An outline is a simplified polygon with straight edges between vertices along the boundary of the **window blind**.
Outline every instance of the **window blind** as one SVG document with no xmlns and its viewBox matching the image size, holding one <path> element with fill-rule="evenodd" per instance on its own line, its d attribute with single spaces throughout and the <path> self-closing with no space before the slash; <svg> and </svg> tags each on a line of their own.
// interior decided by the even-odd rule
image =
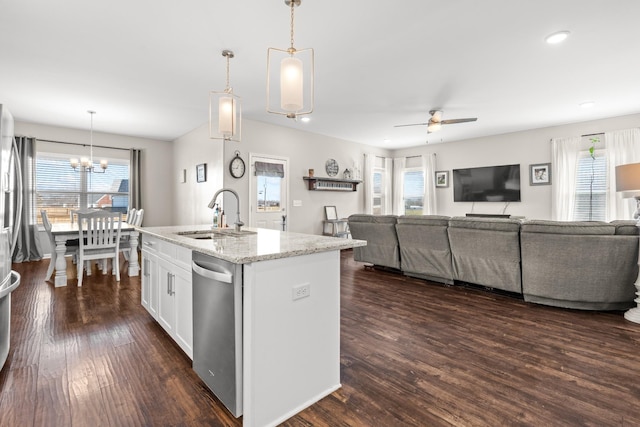
<svg viewBox="0 0 640 427">
<path fill-rule="evenodd" d="M 607 163 L 604 151 L 595 151 L 595 160 L 590 156 L 588 151 L 581 152 L 578 162 L 576 184 L 576 195 L 574 215 L 574 220 L 581 221 L 605 221 L 607 192 Z M 590 192 L 592 175 L 593 173 L 593 189 L 592 193 Z"/>
</svg>

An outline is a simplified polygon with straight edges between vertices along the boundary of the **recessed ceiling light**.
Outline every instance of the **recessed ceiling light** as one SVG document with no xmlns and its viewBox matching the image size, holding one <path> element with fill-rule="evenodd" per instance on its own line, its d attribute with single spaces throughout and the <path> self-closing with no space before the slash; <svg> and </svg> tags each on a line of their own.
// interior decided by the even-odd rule
<svg viewBox="0 0 640 427">
<path fill-rule="evenodd" d="M 560 31 L 552 34 L 546 37 L 545 41 L 549 44 L 557 44 L 563 42 L 567 38 L 570 33 L 569 31 Z"/>
<path fill-rule="evenodd" d="M 391 139 L 386 138 L 383 140 L 386 144 L 387 143 L 391 142 Z"/>
<path fill-rule="evenodd" d="M 582 108 L 590 108 L 594 106 L 595 104 L 595 102 L 593 101 L 586 101 L 581 103 L 578 105 Z"/>
<path fill-rule="evenodd" d="M 309 122 L 310 121 L 310 117 L 303 117 L 299 119 L 301 120 L 301 121 L 305 123 Z"/>
</svg>

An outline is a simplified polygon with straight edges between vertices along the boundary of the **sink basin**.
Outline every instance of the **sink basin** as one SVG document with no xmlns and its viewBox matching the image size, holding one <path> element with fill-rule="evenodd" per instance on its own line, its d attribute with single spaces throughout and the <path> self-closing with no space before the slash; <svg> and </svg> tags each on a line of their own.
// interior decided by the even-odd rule
<svg viewBox="0 0 640 427">
<path fill-rule="evenodd" d="M 205 230 L 187 231 L 175 233 L 183 237 L 194 238 L 192 239 L 202 240 L 211 239 L 219 237 L 238 237 L 246 235 L 256 234 L 256 231 L 243 230 L 237 231 L 231 228 L 226 229 L 219 229 Z"/>
</svg>

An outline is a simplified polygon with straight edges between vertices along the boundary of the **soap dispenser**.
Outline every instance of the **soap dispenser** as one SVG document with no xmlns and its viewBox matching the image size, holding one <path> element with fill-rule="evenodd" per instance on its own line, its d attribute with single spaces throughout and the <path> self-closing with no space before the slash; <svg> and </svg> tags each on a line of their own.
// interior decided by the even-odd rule
<svg viewBox="0 0 640 427">
<path fill-rule="evenodd" d="M 217 203 L 215 206 L 213 218 L 213 229 L 218 228 L 219 224 L 219 209 Z"/>
</svg>

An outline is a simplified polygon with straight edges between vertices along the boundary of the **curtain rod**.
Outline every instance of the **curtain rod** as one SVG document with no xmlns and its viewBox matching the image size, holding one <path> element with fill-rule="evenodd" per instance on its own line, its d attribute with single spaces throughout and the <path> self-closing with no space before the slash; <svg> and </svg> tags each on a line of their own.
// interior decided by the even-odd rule
<svg viewBox="0 0 640 427">
<path fill-rule="evenodd" d="M 581 137 L 588 137 L 593 136 L 602 135 L 605 133 L 603 132 L 598 132 L 600 133 L 596 133 L 581 135 Z"/>
<path fill-rule="evenodd" d="M 70 145 L 75 145 L 85 147 L 90 146 L 90 144 L 83 143 L 79 143 L 60 141 L 41 139 L 36 138 L 36 141 L 43 142 L 56 143 Z M 117 150 L 130 151 L 130 149 L 114 147 L 111 147 L 99 145 L 93 145 L 93 147 L 103 148 L 108 149 Z"/>
</svg>

